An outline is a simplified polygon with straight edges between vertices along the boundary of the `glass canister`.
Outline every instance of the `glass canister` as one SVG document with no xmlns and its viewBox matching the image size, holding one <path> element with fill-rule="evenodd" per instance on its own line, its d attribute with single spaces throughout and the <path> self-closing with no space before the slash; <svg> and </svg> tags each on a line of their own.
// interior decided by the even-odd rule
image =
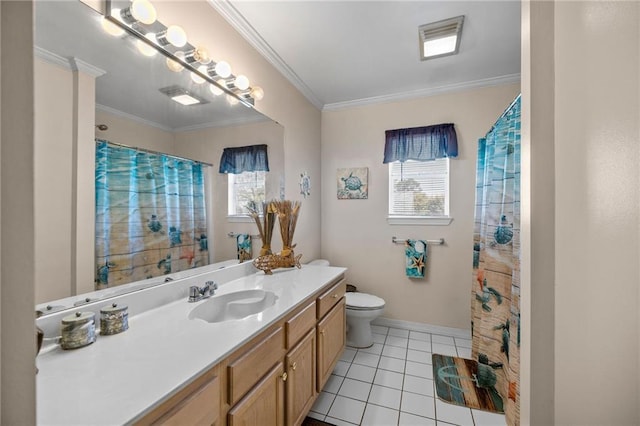
<svg viewBox="0 0 640 426">
<path fill-rule="evenodd" d="M 95 314 L 92 312 L 77 312 L 62 319 L 61 336 L 61 345 L 62 349 L 73 349 L 83 347 L 95 342 L 96 338 L 95 329 Z"/>
<path fill-rule="evenodd" d="M 111 335 L 120 333 L 126 331 L 128 328 L 128 307 L 125 305 L 120 306 L 115 303 L 111 305 L 101 308 L 100 312 L 101 316 L 100 321 L 100 334 L 105 335 Z"/>
</svg>

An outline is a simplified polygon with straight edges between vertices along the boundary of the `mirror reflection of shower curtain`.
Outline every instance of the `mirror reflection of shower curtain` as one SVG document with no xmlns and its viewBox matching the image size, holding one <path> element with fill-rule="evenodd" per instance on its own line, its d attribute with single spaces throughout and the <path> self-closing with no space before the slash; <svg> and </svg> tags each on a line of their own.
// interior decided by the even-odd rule
<svg viewBox="0 0 640 426">
<path fill-rule="evenodd" d="M 495 388 L 503 400 L 507 424 L 512 425 L 519 424 L 520 305 L 520 99 L 519 95 L 498 120 L 488 134 L 478 141 L 473 267 L 473 276 L 471 300 L 472 322 L 472 355 L 474 359 L 493 367 L 497 380 Z"/>
<path fill-rule="evenodd" d="M 193 161 L 116 145 L 102 140 L 96 140 L 96 289 L 102 289 L 209 264 L 209 250 L 203 169 L 208 166 Z"/>
</svg>

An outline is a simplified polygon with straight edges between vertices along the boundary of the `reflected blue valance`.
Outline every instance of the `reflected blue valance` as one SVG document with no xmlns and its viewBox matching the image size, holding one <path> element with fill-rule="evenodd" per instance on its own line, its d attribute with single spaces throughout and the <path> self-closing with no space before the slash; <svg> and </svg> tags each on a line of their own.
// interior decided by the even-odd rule
<svg viewBox="0 0 640 426">
<path fill-rule="evenodd" d="M 457 138 L 453 122 L 435 125 L 401 129 L 389 130 L 385 131 L 386 139 L 383 164 L 397 161 L 404 162 L 408 160 L 425 161 L 448 157 L 457 157 L 458 153 Z"/>
<path fill-rule="evenodd" d="M 269 171 L 268 157 L 267 152 L 267 144 L 255 145 L 239 147 L 224 148 L 220 163 L 219 172 L 224 173 L 239 174 L 244 172 L 265 171 Z"/>
</svg>

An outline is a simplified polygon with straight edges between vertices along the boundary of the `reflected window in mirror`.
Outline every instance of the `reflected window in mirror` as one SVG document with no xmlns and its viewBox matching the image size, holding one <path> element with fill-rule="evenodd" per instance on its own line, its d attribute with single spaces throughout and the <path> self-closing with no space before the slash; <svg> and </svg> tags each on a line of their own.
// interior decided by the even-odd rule
<svg viewBox="0 0 640 426">
<path fill-rule="evenodd" d="M 266 172 L 263 171 L 245 172 L 238 174 L 228 174 L 228 216 L 247 216 L 250 212 L 250 207 L 255 206 L 260 206 L 265 200 L 266 184 L 265 186 L 266 176 Z"/>
<path fill-rule="evenodd" d="M 269 170 L 268 148 L 266 144 L 224 148 L 221 156 L 219 172 L 228 175 L 228 216 L 248 216 L 251 210 L 262 204 L 266 198 L 266 174 Z"/>
</svg>

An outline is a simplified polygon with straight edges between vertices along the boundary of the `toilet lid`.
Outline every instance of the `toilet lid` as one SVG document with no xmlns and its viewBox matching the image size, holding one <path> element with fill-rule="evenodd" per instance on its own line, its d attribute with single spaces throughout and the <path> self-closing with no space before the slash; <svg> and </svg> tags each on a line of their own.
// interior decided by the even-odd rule
<svg viewBox="0 0 640 426">
<path fill-rule="evenodd" d="M 346 292 L 346 304 L 348 308 L 353 309 L 376 309 L 385 307 L 385 302 L 382 298 L 372 295 L 364 293 L 356 292 Z"/>
</svg>

